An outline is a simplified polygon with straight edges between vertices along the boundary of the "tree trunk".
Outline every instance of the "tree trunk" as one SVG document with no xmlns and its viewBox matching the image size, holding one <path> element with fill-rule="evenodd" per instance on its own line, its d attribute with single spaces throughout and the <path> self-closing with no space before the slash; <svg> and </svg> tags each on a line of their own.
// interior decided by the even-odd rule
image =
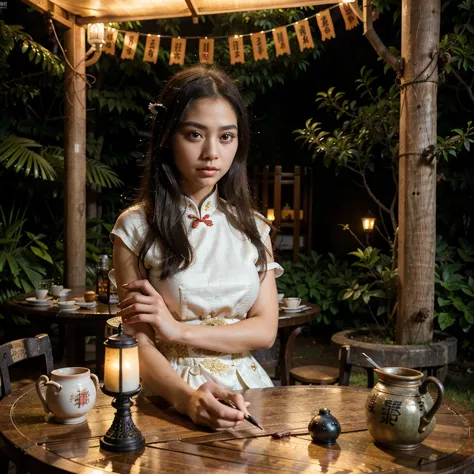
<svg viewBox="0 0 474 474">
<path fill-rule="evenodd" d="M 402 55 L 404 66 L 401 90 L 399 181 L 399 280 L 396 344 L 421 343 L 431 341 L 433 332 L 434 297 L 434 289 L 436 194 L 436 160 L 432 157 L 436 144 L 438 56 L 440 21 L 440 0 L 402 0 Z"/>
<path fill-rule="evenodd" d="M 85 186 L 86 176 L 86 132 L 86 94 L 85 73 L 85 30 L 75 24 L 75 18 L 73 18 L 74 25 L 65 34 L 65 47 L 68 61 L 75 68 L 74 72 L 67 64 L 65 70 L 65 221 L 65 286 L 70 287 L 85 286 L 86 276 L 86 259 L 85 254 L 86 232 L 86 190 Z"/>
</svg>

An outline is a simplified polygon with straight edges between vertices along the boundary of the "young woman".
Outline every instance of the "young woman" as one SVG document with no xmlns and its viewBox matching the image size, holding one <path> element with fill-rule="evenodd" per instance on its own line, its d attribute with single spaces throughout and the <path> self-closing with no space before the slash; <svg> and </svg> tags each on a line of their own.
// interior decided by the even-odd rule
<svg viewBox="0 0 474 474">
<path fill-rule="evenodd" d="M 179 72 L 168 81 L 157 104 L 151 106 L 154 118 L 147 168 L 139 201 L 120 215 L 113 230 L 115 275 L 121 300 L 119 313 L 128 332 L 134 334 L 139 343 L 140 369 L 145 393 L 161 395 L 196 423 L 216 428 L 230 428 L 241 422 L 247 412 L 243 396 L 234 392 L 242 389 L 272 386 L 271 380 L 249 351 L 273 346 L 278 326 L 278 301 L 275 277 L 282 273 L 281 267 L 273 261 L 268 224 L 252 207 L 246 171 L 249 137 L 248 116 L 238 89 L 226 74 L 217 69 L 195 66 Z M 218 399 L 232 399 L 239 409 L 233 409 L 220 403 Z"/>
</svg>

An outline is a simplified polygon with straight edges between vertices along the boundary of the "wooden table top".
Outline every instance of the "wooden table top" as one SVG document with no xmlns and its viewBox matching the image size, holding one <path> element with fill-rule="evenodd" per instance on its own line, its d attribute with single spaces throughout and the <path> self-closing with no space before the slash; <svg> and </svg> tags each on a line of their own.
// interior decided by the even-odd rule
<svg viewBox="0 0 474 474">
<path fill-rule="evenodd" d="M 318 305 L 307 303 L 306 305 L 312 308 L 296 313 L 279 311 L 279 328 L 286 327 L 302 325 L 312 320 L 315 315 L 319 313 L 320 309 Z M 116 316 L 107 320 L 107 324 L 112 327 L 118 327 L 121 320 L 120 316 Z"/>
<path fill-rule="evenodd" d="M 34 292 L 27 294 L 19 294 L 8 299 L 8 304 L 23 313 L 29 315 L 40 315 L 43 317 L 57 318 L 66 320 L 69 319 L 91 320 L 89 322 L 104 321 L 113 316 L 118 312 L 118 306 L 113 304 L 109 305 L 98 301 L 95 307 L 91 308 L 85 308 L 79 307 L 73 311 L 60 310 L 56 305 L 52 306 L 34 306 L 26 302 L 25 298 L 29 296 L 34 296 Z M 72 299 L 75 297 L 81 297 L 84 292 L 84 288 L 76 289 L 72 289 L 67 299 Z"/>
<path fill-rule="evenodd" d="M 406 474 L 420 472 L 457 473 L 472 473 L 474 469 L 474 444 L 473 440 L 474 414 L 457 407 L 443 405 L 437 415 L 437 427 L 419 448 L 408 452 L 388 450 L 377 447 L 366 429 L 364 407 L 369 390 L 350 387 L 320 386 L 295 386 L 248 390 L 244 395 L 251 404 L 248 410 L 265 428 L 264 433 L 246 422 L 235 430 L 215 432 L 196 426 L 187 418 L 179 414 L 160 398 L 140 399 L 132 410 L 135 422 L 146 438 L 146 447 L 142 450 L 125 453 L 115 453 L 100 449 L 99 440 L 111 424 L 114 416 L 111 399 L 100 392 L 86 422 L 80 425 L 70 426 L 56 424 L 44 412 L 33 386 L 29 385 L 20 391 L 13 393 L 0 402 L 0 433 L 3 440 L 2 446 L 14 461 L 22 460 L 24 468 L 29 472 L 79 472 L 87 474 L 106 472 L 127 473 L 227 473 L 234 472 L 257 473 L 354 473 L 393 472 Z M 321 407 L 328 407 L 341 423 L 342 433 L 334 445 L 327 447 L 313 444 L 307 430 L 308 423 Z M 289 430 L 293 433 L 291 437 L 273 439 L 271 434 Z"/>
<path fill-rule="evenodd" d="M 25 300 L 27 296 L 34 296 L 34 292 L 27 294 L 20 294 L 9 298 L 8 304 L 25 314 L 46 316 L 63 319 L 81 319 L 97 321 L 97 317 L 101 322 L 114 316 L 118 311 L 117 305 L 110 305 L 97 301 L 95 308 L 79 308 L 73 311 L 62 311 L 56 306 L 49 306 L 45 307 L 29 305 Z M 319 306 L 309 303 L 305 303 L 306 306 L 310 306 L 312 308 L 299 312 L 286 312 L 280 309 L 279 316 L 279 327 L 288 327 L 298 325 L 302 325 L 312 320 L 320 310 Z M 84 288 L 80 288 L 76 290 L 74 288 L 69 295 L 68 299 L 82 296 L 84 292 Z"/>
</svg>

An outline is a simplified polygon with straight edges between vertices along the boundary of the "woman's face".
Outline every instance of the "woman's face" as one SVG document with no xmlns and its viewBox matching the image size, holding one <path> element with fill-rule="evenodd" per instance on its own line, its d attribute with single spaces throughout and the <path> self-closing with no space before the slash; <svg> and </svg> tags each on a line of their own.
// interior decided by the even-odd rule
<svg viewBox="0 0 474 474">
<path fill-rule="evenodd" d="M 203 98 L 192 103 L 185 112 L 182 122 L 172 139 L 171 144 L 175 164 L 180 174 L 180 180 L 181 190 L 197 202 L 211 192 L 214 186 L 227 172 L 232 164 L 238 148 L 238 126 L 237 117 L 232 106 L 227 100 L 220 98 Z"/>
</svg>

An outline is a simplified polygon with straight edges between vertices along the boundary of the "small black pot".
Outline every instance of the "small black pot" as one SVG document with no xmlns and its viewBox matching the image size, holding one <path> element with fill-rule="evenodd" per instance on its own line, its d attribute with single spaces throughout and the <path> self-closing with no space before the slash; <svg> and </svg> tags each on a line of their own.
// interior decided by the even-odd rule
<svg viewBox="0 0 474 474">
<path fill-rule="evenodd" d="M 336 418 L 330 414 L 330 410 L 326 408 L 321 408 L 318 415 L 313 418 L 309 424 L 308 429 L 313 441 L 319 444 L 328 445 L 334 444 L 340 434 L 341 430 L 340 424 Z"/>
</svg>

